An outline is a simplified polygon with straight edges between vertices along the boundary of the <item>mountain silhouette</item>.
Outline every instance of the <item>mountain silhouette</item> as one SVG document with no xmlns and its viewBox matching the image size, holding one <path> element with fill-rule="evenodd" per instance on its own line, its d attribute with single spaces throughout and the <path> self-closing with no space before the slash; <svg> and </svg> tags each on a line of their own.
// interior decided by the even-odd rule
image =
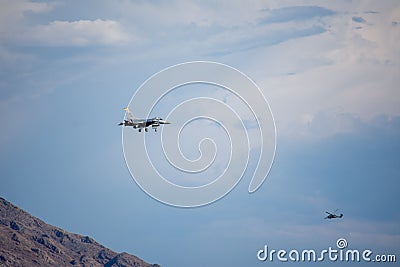
<svg viewBox="0 0 400 267">
<path fill-rule="evenodd" d="M 116 267 L 160 267 L 156 264 L 149 264 L 135 256 L 125 253 L 117 253 L 105 247 L 98 243 L 90 237 L 71 233 L 50 225 L 33 216 L 0 197 L 0 266 L 93 266 Z"/>
</svg>

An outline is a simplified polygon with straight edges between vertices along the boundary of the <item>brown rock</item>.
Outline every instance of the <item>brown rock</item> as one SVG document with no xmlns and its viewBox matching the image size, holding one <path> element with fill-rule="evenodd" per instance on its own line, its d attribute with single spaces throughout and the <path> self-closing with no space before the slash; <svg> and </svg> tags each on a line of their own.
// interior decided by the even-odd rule
<svg viewBox="0 0 400 267">
<path fill-rule="evenodd" d="M 47 224 L 15 206 L 4 199 L 0 197 L 0 266 L 96 266 L 119 267 L 160 267 L 156 264 L 152 265 L 147 263 L 135 256 L 125 253 L 117 253 L 103 246 L 90 237 L 66 232 L 62 229 Z"/>
</svg>

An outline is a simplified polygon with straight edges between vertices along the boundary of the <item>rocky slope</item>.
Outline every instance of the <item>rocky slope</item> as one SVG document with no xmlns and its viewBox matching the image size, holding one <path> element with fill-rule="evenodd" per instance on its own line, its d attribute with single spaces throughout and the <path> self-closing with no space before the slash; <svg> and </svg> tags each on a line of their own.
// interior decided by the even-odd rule
<svg viewBox="0 0 400 267">
<path fill-rule="evenodd" d="M 59 228 L 49 225 L 34 217 L 0 197 L 0 266 L 94 266 L 117 267 L 159 267 L 157 264 L 153 265 L 147 263 L 135 256 L 125 253 L 117 253 L 101 245 L 91 238 L 87 236 L 83 236 L 67 232 Z"/>
</svg>

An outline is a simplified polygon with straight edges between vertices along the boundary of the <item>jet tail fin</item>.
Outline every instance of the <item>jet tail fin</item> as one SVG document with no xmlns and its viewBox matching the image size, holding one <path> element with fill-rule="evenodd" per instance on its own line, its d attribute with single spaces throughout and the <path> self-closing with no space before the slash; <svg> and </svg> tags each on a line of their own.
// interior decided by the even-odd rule
<svg viewBox="0 0 400 267">
<path fill-rule="evenodd" d="M 126 111 L 126 119 L 129 120 L 134 120 L 135 117 L 134 116 L 128 107 L 125 107 L 127 108 L 122 109 Z"/>
</svg>

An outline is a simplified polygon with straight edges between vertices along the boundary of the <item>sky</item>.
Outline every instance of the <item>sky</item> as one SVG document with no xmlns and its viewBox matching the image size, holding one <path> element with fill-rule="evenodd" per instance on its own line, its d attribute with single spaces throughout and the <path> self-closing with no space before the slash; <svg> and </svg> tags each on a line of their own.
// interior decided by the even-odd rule
<svg viewBox="0 0 400 267">
<path fill-rule="evenodd" d="M 400 165 L 400 3 L 396 1 L 99 1 L 50 1 L 0 0 L 0 192 L 1 196 L 48 223 L 72 232 L 87 235 L 115 251 L 134 254 L 148 262 L 167 267 L 194 266 L 281 266 L 281 261 L 260 262 L 256 253 L 266 245 L 271 249 L 314 249 L 318 251 L 336 246 L 338 238 L 345 238 L 350 249 L 370 249 L 376 254 L 395 254 L 400 257 L 400 213 L 399 209 Z M 272 167 L 267 178 L 257 191 L 249 195 L 248 187 L 262 149 L 254 125 L 255 118 L 241 100 L 227 90 L 213 86 L 190 85 L 167 94 L 155 109 L 156 116 L 166 117 L 175 107 L 192 98 L 209 97 L 231 106 L 240 116 L 249 137 L 249 161 L 244 175 L 235 188 L 224 197 L 208 205 L 195 208 L 180 208 L 161 203 L 144 192 L 132 178 L 124 158 L 121 129 L 116 125 L 125 118 L 123 109 L 146 80 L 167 67 L 190 61 L 210 61 L 228 65 L 242 72 L 255 82 L 265 96 L 273 115 L 276 128 L 276 150 Z M 177 123 L 163 127 L 184 127 L 179 140 L 183 155 L 192 161 L 201 155 L 197 147 L 202 138 L 212 138 L 219 149 L 214 164 L 206 173 L 186 176 L 169 167 L 161 150 L 160 132 L 149 131 L 145 137 L 155 165 L 174 182 L 187 186 L 196 186 L 213 181 L 229 163 L 230 147 L 226 137 L 237 135 L 237 122 L 217 118 L 233 128 L 229 134 L 218 124 L 205 120 L 194 121 L 186 127 Z M 337 210 L 345 215 L 339 220 L 324 220 L 325 212 Z M 134 109 L 138 117 L 147 116 L 147 110 Z M 201 113 L 208 106 L 199 104 L 192 110 Z M 138 165 L 147 160 L 147 155 L 137 155 Z M 250 95 L 248 102 L 257 100 L 256 95 Z M 132 130 L 130 134 L 135 138 L 139 133 Z M 332 262 L 326 261 L 320 264 L 330 266 Z"/>
</svg>

